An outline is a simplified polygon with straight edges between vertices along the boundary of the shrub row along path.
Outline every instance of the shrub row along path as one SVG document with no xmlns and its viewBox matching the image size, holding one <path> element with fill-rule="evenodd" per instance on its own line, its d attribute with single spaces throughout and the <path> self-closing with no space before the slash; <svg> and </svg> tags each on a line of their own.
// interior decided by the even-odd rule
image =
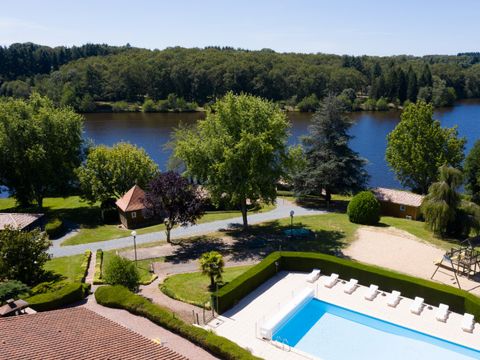
<svg viewBox="0 0 480 360">
<path fill-rule="evenodd" d="M 218 359 L 198 346 L 180 336 L 157 325 L 144 317 L 134 315 L 125 310 L 105 307 L 97 303 L 94 294 L 87 297 L 87 302 L 83 306 L 114 322 L 135 332 L 147 338 L 158 341 L 164 346 L 184 356 L 189 359 L 208 360 Z M 93 252 L 90 264 L 86 278 L 86 282 L 92 284 L 92 293 L 98 286 L 93 286 L 93 277 L 95 269 L 95 252 Z M 158 293 L 163 295 L 158 288 L 158 282 L 155 282 L 158 296 Z M 170 304 L 160 303 L 168 308 Z M 187 304 L 180 303 L 186 307 Z M 191 304 L 189 312 L 191 313 Z M 180 305 L 174 304 L 178 307 Z M 154 300 L 158 300 L 156 297 Z"/>
<path fill-rule="evenodd" d="M 99 248 L 104 250 L 109 250 L 129 247 L 133 245 L 132 236 L 122 238 L 92 243 L 67 246 L 60 246 L 63 238 L 52 241 L 53 245 L 50 249 L 50 253 L 54 257 L 69 256 L 83 253 L 89 249 L 95 250 Z M 323 210 L 309 209 L 302 207 L 284 199 L 277 199 L 277 204 L 276 208 L 268 212 L 251 215 L 248 216 L 249 224 L 256 224 L 280 219 L 289 217 L 291 209 L 295 212 L 295 216 L 316 215 L 326 213 Z M 178 227 L 172 230 L 171 234 L 172 238 L 183 238 L 215 232 L 242 223 L 241 217 L 233 218 L 194 225 L 186 227 Z M 136 239 L 137 244 L 141 244 L 166 240 L 166 236 L 164 231 L 159 231 L 146 234 L 138 235 Z"/>
</svg>

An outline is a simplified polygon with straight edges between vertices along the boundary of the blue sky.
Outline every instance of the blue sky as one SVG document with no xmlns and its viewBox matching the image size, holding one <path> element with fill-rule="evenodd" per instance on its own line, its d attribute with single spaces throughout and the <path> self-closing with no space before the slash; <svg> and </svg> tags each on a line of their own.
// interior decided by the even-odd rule
<svg viewBox="0 0 480 360">
<path fill-rule="evenodd" d="M 293 52 L 382 55 L 401 54 L 454 54 L 465 51 L 480 51 L 478 36 L 480 32 L 480 0 L 406 0 L 402 1 L 374 0 L 316 0 L 239 0 L 235 1 L 205 0 L 148 1 L 144 0 L 79 0 L 75 1 L 63 0 L 9 0 L 2 3 L 0 14 L 0 45 L 8 45 L 15 42 L 33 42 L 52 46 L 61 45 L 79 45 L 89 42 L 122 45 L 129 43 L 133 46 L 162 49 L 169 46 L 202 47 L 210 45 L 230 46 L 251 49 L 270 48 L 280 52 Z"/>
</svg>

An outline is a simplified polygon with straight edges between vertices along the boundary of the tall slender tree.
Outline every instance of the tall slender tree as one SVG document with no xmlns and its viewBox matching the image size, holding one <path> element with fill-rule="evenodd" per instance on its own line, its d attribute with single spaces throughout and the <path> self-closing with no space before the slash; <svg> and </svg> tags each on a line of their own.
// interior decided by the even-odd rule
<svg viewBox="0 0 480 360">
<path fill-rule="evenodd" d="M 313 194 L 320 195 L 324 194 L 327 204 L 331 199 L 331 193 L 352 194 L 365 188 L 369 177 L 365 169 L 366 161 L 349 147 L 349 142 L 353 137 L 347 133 L 353 122 L 343 114 L 341 101 L 334 96 L 327 96 L 324 100 L 320 109 L 313 117 L 308 136 L 303 139 L 303 144 L 305 149 L 306 163 L 302 171 L 294 177 L 294 185 L 295 191 L 298 195 Z"/>
<path fill-rule="evenodd" d="M 467 156 L 465 162 L 464 168 L 466 180 L 466 187 L 471 197 L 472 201 L 480 205 L 480 140 L 477 140 Z"/>
</svg>

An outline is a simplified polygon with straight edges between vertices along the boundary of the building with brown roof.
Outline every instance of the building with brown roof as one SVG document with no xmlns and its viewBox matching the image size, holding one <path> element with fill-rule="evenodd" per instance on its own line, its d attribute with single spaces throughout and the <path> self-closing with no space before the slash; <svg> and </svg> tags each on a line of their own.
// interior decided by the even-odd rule
<svg viewBox="0 0 480 360">
<path fill-rule="evenodd" d="M 381 209 L 382 215 L 389 216 L 412 219 L 417 220 L 420 216 L 420 207 L 424 198 L 424 196 L 406 191 L 384 188 L 377 188 L 372 190 L 381 205 Z"/>
<path fill-rule="evenodd" d="M 0 318 L 0 360 L 18 360 L 22 359 L 37 360 L 93 359 L 98 360 L 106 359 L 165 360 L 186 360 L 186 358 L 161 345 L 154 342 L 134 332 L 83 307 L 79 307 L 4 318 Z"/>
<path fill-rule="evenodd" d="M 122 197 L 116 201 L 116 205 L 118 209 L 120 220 L 124 227 L 130 229 L 140 227 L 148 224 L 149 220 L 146 218 L 145 209 L 143 202 L 145 196 L 145 192 L 137 185 L 135 185 L 126 193 Z"/>
<path fill-rule="evenodd" d="M 21 230 L 29 231 L 35 228 L 39 228 L 43 230 L 45 223 L 45 219 L 44 214 L 34 213 L 0 213 L 0 231 L 8 227 Z"/>
</svg>

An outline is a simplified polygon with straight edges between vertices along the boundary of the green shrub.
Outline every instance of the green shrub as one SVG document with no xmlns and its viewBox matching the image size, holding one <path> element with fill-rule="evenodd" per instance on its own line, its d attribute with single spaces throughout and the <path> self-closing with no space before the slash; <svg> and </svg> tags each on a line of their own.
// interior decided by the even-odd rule
<svg viewBox="0 0 480 360">
<path fill-rule="evenodd" d="M 377 111 L 387 111 L 389 109 L 387 100 L 386 99 L 382 97 L 383 98 L 378 99 L 375 106 Z"/>
<path fill-rule="evenodd" d="M 25 299 L 35 311 L 47 311 L 59 308 L 81 300 L 88 294 L 90 287 L 88 284 L 80 283 L 64 283 L 64 286 L 57 290 L 36 295 Z"/>
<path fill-rule="evenodd" d="M 146 98 L 142 106 L 142 111 L 145 112 L 154 112 L 157 110 L 157 106 L 155 103 L 155 101 L 149 98 Z"/>
<path fill-rule="evenodd" d="M 314 112 L 318 109 L 320 105 L 320 101 L 316 95 L 314 94 L 310 94 L 312 95 L 303 98 L 297 105 L 298 110 L 301 112 Z"/>
<path fill-rule="evenodd" d="M 95 285 L 99 284 L 103 284 L 102 268 L 103 262 L 103 251 L 99 248 L 96 252 L 96 260 L 94 277 L 93 284 Z"/>
<path fill-rule="evenodd" d="M 412 298 L 419 296 L 424 298 L 426 303 L 435 305 L 441 303 L 449 304 L 451 310 L 459 313 L 468 312 L 473 314 L 476 318 L 480 320 L 480 298 L 470 293 L 453 287 L 387 270 L 382 268 L 319 253 L 285 252 L 275 252 L 266 257 L 263 261 L 232 281 L 212 296 L 212 303 L 217 309 L 217 313 L 222 313 L 233 306 L 245 296 L 275 274 L 275 262 L 278 262 L 278 270 L 310 272 L 314 268 L 320 268 L 323 274 L 338 273 L 342 279 L 357 278 L 360 284 L 367 286 L 374 284 L 378 285 L 382 291 L 390 292 L 394 290 L 401 291 L 402 295 Z"/>
<path fill-rule="evenodd" d="M 348 205 L 347 212 L 350 221 L 353 223 L 368 225 L 374 225 L 378 223 L 380 219 L 380 203 L 372 192 L 368 191 L 363 191 L 354 196 Z"/>
<path fill-rule="evenodd" d="M 59 237 L 63 234 L 64 230 L 63 221 L 58 218 L 54 218 L 47 223 L 45 227 L 45 230 L 48 235 L 50 239 L 55 239 Z"/>
<path fill-rule="evenodd" d="M 129 105 L 127 102 L 123 101 L 117 101 L 112 104 L 112 111 L 117 112 L 125 112 L 129 111 Z"/>
<path fill-rule="evenodd" d="M 75 282 L 84 282 L 88 271 L 89 263 L 90 265 L 91 254 L 92 254 L 90 250 L 86 250 L 84 254 L 84 257 L 81 266 L 82 271 L 77 277 L 72 280 Z"/>
<path fill-rule="evenodd" d="M 363 106 L 364 110 L 369 111 L 374 111 L 376 108 L 376 103 L 375 99 L 369 98 L 363 103 Z"/>
<path fill-rule="evenodd" d="M 163 327 L 185 338 L 195 344 L 205 349 L 214 355 L 222 359 L 233 360 L 238 360 L 259 359 L 251 354 L 250 352 L 231 341 L 214 333 L 186 323 L 180 319 L 176 318 L 172 312 L 158 305 L 152 303 L 145 298 L 134 294 L 124 287 L 120 286 L 104 286 L 97 289 L 95 293 L 96 301 L 103 306 L 124 309 L 136 315 L 142 316 Z"/>
<path fill-rule="evenodd" d="M 12 281 L 0 282 L 0 304 L 4 303 L 7 300 L 11 298 L 17 298 L 20 294 L 24 294 L 30 292 L 30 288 L 26 285 L 19 281 L 14 280 L 10 280 Z"/>
<path fill-rule="evenodd" d="M 104 281 L 111 285 L 121 285 L 126 287 L 131 290 L 136 291 L 139 285 L 140 277 L 139 273 L 134 262 L 120 256 L 114 255 L 108 262 L 105 266 L 103 273 Z"/>
</svg>

